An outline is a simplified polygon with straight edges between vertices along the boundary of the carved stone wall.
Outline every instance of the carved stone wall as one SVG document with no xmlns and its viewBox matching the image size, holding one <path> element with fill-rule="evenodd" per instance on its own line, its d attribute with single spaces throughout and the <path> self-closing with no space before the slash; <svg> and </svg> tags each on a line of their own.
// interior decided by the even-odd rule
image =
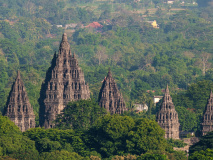
<svg viewBox="0 0 213 160">
<path fill-rule="evenodd" d="M 204 112 L 203 119 L 203 123 L 201 124 L 202 126 L 202 134 L 203 136 L 207 134 L 209 132 L 213 131 L 213 96 L 212 91 L 211 91 L 206 107 Z"/>
<path fill-rule="evenodd" d="M 40 98 L 39 100 L 40 104 L 40 125 L 46 128 L 51 128 L 54 126 L 53 122 L 55 119 L 57 114 L 59 114 L 69 102 L 81 99 L 89 99 L 90 95 L 89 88 L 84 79 L 84 74 L 80 67 L 79 68 L 78 62 L 74 54 L 71 53 L 70 46 L 68 42 L 66 33 L 64 33 L 62 39 L 57 56 L 55 53 L 52 63 L 51 67 L 49 68 L 47 72 L 45 81 L 42 86 Z"/>
<path fill-rule="evenodd" d="M 175 107 L 172 101 L 172 99 L 169 93 L 168 84 L 166 90 L 164 97 L 163 98 L 162 106 L 161 104 L 160 109 L 156 116 L 156 120 L 161 127 L 161 128 L 165 130 L 165 138 L 179 139 L 179 127 L 180 125 L 178 119 L 178 114 L 175 109 Z"/>
<path fill-rule="evenodd" d="M 28 98 L 26 90 L 20 76 L 20 72 L 18 71 L 16 80 L 15 81 L 10 92 L 10 94 L 7 101 L 6 107 L 4 113 L 4 115 L 10 118 L 10 120 L 14 122 L 20 129 L 23 132 L 29 129 L 30 128 L 35 128 L 35 116 L 32 108 Z"/>
<path fill-rule="evenodd" d="M 106 78 L 103 81 L 103 82 L 99 95 L 99 99 L 98 101 L 100 106 L 105 108 L 106 110 L 112 114 L 120 114 L 127 110 L 126 106 L 121 93 L 119 91 L 116 84 L 114 79 L 112 77 L 110 69 L 109 71 Z"/>
</svg>

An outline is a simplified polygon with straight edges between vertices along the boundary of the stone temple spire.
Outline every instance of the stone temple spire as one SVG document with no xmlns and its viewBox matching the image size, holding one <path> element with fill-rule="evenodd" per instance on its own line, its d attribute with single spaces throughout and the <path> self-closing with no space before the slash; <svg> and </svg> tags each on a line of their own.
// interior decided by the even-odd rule
<svg viewBox="0 0 213 160">
<path fill-rule="evenodd" d="M 178 113 L 176 112 L 174 104 L 173 105 L 172 99 L 169 93 L 168 84 L 165 91 L 165 94 L 163 98 L 163 101 L 160 107 L 160 109 L 156 116 L 156 120 L 159 124 L 161 127 L 161 128 L 165 130 L 165 138 L 168 138 L 179 139 L 179 127 L 180 125 L 178 119 Z"/>
<path fill-rule="evenodd" d="M 106 110 L 112 114 L 120 114 L 127 110 L 126 106 L 125 108 L 125 103 L 123 99 L 122 95 L 119 91 L 116 84 L 114 78 L 113 80 L 112 75 L 110 69 L 109 70 L 107 76 L 103 81 L 103 83 L 99 94 L 99 98 L 98 101 L 100 106 L 105 108 Z"/>
<path fill-rule="evenodd" d="M 59 49 L 62 50 L 62 49 L 66 50 L 70 50 L 70 46 L 67 38 L 67 34 L 65 32 L 62 37 L 62 38 Z"/>
<path fill-rule="evenodd" d="M 166 101 L 167 103 L 170 102 L 172 103 L 172 99 L 169 92 L 168 83 L 167 86 L 165 90 L 165 94 L 163 99 L 165 103 Z"/>
<path fill-rule="evenodd" d="M 107 76 L 107 78 L 112 78 L 112 76 L 110 68 L 109 68 Z"/>
<path fill-rule="evenodd" d="M 40 109 L 39 113 L 40 119 L 40 126 L 44 126 L 46 128 L 52 128 L 54 125 L 53 121 L 54 121 L 56 117 L 64 108 L 70 101 L 75 101 L 81 99 L 89 99 L 90 97 L 89 86 L 85 82 L 84 78 L 84 74 L 80 67 L 79 68 L 78 62 L 75 55 L 72 55 L 70 48 L 70 46 L 68 42 L 66 33 L 64 33 L 60 44 L 58 54 L 53 57 L 52 63 L 51 67 L 47 70 L 45 82 L 42 85 L 39 102 L 40 104 Z"/>
<path fill-rule="evenodd" d="M 213 131 L 213 97 L 212 90 L 211 90 L 209 98 L 204 112 L 203 119 L 203 123 L 201 124 L 202 126 L 202 134 L 203 136 L 207 134 L 209 132 Z"/>
<path fill-rule="evenodd" d="M 17 76 L 10 92 L 7 102 L 4 115 L 9 117 L 11 121 L 12 121 L 19 127 L 22 132 L 25 131 L 30 128 L 34 128 L 35 126 L 35 116 L 27 95 L 27 93 L 22 80 L 21 81 L 20 71 L 18 71 L 17 74 Z"/>
</svg>

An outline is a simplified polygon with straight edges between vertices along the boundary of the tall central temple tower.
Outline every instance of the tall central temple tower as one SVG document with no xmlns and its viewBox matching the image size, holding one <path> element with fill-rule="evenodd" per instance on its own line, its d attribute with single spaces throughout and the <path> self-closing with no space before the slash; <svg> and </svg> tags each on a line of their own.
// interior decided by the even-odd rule
<svg viewBox="0 0 213 160">
<path fill-rule="evenodd" d="M 207 103 L 204 113 L 203 118 L 203 123 L 201 124 L 202 126 L 202 136 L 206 135 L 209 132 L 213 131 L 213 95 L 211 90 L 210 96 Z"/>
<path fill-rule="evenodd" d="M 58 55 L 55 54 L 51 66 L 47 72 L 45 81 L 42 85 L 39 102 L 40 104 L 40 126 L 44 126 L 46 128 L 51 128 L 54 126 L 53 122 L 55 119 L 57 114 L 59 114 L 70 101 L 74 101 L 80 99 L 89 99 L 90 95 L 89 88 L 84 79 L 84 74 L 78 64 L 75 54 L 72 55 L 70 48 L 70 46 L 68 42 L 66 33 L 63 33 L 62 40 L 59 48 Z"/>
<path fill-rule="evenodd" d="M 161 127 L 161 128 L 165 130 L 165 138 L 179 139 L 179 127 L 180 125 L 178 119 L 178 114 L 175 109 L 175 107 L 172 101 L 172 99 L 169 93 L 168 84 L 167 86 L 164 97 L 163 96 L 163 101 L 159 111 L 156 116 L 156 120 Z"/>
</svg>

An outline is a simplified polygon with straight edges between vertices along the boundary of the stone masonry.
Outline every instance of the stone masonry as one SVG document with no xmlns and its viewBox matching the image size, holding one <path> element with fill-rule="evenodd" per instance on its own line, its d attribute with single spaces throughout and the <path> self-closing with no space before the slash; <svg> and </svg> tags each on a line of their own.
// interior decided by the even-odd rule
<svg viewBox="0 0 213 160">
<path fill-rule="evenodd" d="M 16 80 L 15 81 L 12 87 L 9 95 L 4 113 L 4 115 L 10 118 L 10 120 L 14 122 L 16 126 L 18 126 L 22 132 L 23 132 L 29 129 L 30 128 L 35 128 L 35 116 L 32 108 L 28 98 L 26 90 L 20 76 L 20 72 L 18 71 Z"/>
<path fill-rule="evenodd" d="M 178 113 L 176 112 L 175 107 L 172 101 L 172 99 L 169 93 L 168 84 L 167 86 L 164 97 L 163 96 L 163 101 L 160 107 L 160 109 L 156 116 L 156 120 L 161 127 L 161 128 L 165 130 L 165 138 L 179 139 L 179 127 L 180 125 L 178 119 Z"/>
<path fill-rule="evenodd" d="M 40 104 L 40 126 L 44 126 L 46 128 L 52 128 L 54 125 L 53 121 L 54 121 L 56 117 L 64 108 L 68 103 L 68 102 L 77 100 L 82 99 L 89 99 L 90 95 L 89 88 L 84 79 L 84 74 L 80 67 L 79 68 L 78 62 L 74 54 L 71 53 L 70 46 L 68 42 L 66 33 L 63 33 L 62 40 L 60 44 L 59 50 L 57 55 L 55 54 L 53 58 L 51 67 L 47 70 L 45 82 L 42 85 L 39 102 Z"/>
<path fill-rule="evenodd" d="M 113 80 L 112 76 L 110 69 L 107 75 L 103 81 L 103 83 L 99 94 L 99 98 L 98 101 L 100 106 L 105 108 L 111 114 L 120 114 L 127 110 L 126 106 L 125 108 L 125 103 L 123 99 L 122 95 L 119 91 L 116 84 L 114 78 Z"/>
<path fill-rule="evenodd" d="M 202 126 L 202 136 L 206 135 L 209 132 L 213 131 L 213 96 L 212 91 L 211 91 L 206 107 L 204 113 L 203 119 L 203 123 L 201 124 Z"/>
</svg>

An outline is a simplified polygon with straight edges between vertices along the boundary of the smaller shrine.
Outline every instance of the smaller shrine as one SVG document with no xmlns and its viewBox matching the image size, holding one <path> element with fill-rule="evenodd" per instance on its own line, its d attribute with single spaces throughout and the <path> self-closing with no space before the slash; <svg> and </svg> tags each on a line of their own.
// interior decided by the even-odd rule
<svg viewBox="0 0 213 160">
<path fill-rule="evenodd" d="M 17 76 L 14 83 L 13 82 L 12 88 L 9 95 L 4 113 L 4 115 L 10 118 L 10 120 L 14 122 L 16 126 L 18 126 L 22 132 L 23 132 L 31 128 L 35 128 L 35 117 L 32 106 L 31 105 L 28 98 L 27 93 L 20 75 L 20 73 L 18 70 L 17 75 Z"/>
<path fill-rule="evenodd" d="M 121 114 L 128 109 L 126 107 L 121 93 L 119 91 L 114 79 L 113 78 L 110 69 L 107 75 L 108 76 L 104 78 L 103 83 L 101 89 L 99 93 L 99 97 L 98 101 L 100 106 L 105 108 L 111 114 Z"/>
<path fill-rule="evenodd" d="M 174 104 L 173 105 L 172 99 L 169 93 L 168 84 L 165 91 L 165 94 L 163 98 L 163 101 L 160 107 L 160 109 L 156 116 L 156 120 L 161 127 L 161 128 L 165 130 L 165 138 L 179 139 L 179 128 L 180 124 L 178 120 L 178 113 L 176 112 Z"/>
<path fill-rule="evenodd" d="M 202 126 L 202 136 L 206 135 L 209 132 L 213 131 L 213 95 L 211 90 L 210 94 L 206 107 L 204 112 L 203 119 L 203 123 L 201 124 Z"/>
</svg>

